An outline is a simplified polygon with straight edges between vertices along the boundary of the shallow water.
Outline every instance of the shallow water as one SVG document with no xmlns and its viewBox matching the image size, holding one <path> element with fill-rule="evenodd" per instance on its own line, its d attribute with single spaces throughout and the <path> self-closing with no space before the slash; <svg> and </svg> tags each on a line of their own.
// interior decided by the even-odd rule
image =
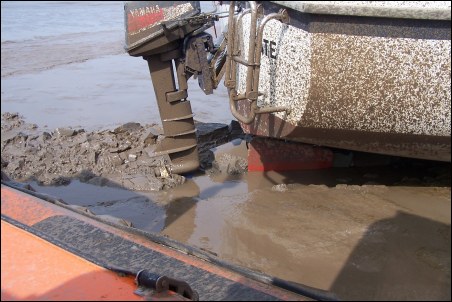
<svg viewBox="0 0 452 302">
<path fill-rule="evenodd" d="M 369 300 L 426 298 L 446 299 L 450 293 L 450 234 L 451 192 L 447 182 L 434 184 L 418 181 L 432 168 L 416 161 L 412 166 L 403 166 L 340 168 L 312 171 L 274 172 L 249 172 L 242 175 L 210 174 L 198 173 L 187 179 L 186 183 L 173 189 L 157 192 L 132 192 L 116 188 L 99 187 L 74 181 L 67 187 L 42 187 L 32 183 L 35 190 L 63 198 L 66 202 L 86 207 L 95 214 L 108 214 L 131 221 L 136 228 L 160 233 L 210 252 L 223 259 L 285 279 L 333 291 L 343 299 Z M 242 141 L 236 140 L 214 150 L 216 156 L 225 153 L 246 157 L 246 144 Z M 418 184 L 409 183 L 416 179 Z"/>
<path fill-rule="evenodd" d="M 147 64 L 143 59 L 129 56 L 124 49 L 123 2 L 2 2 L 1 67 L 1 112 L 20 112 L 28 122 L 51 129 L 64 126 L 79 126 L 90 129 L 114 127 L 127 122 L 152 123 L 161 123 Z M 203 122 L 229 123 L 233 118 L 228 108 L 227 89 L 222 85 L 211 95 L 207 96 L 201 91 L 196 80 L 189 79 L 189 97 L 196 120 Z M 211 10 L 211 5 L 204 4 L 204 10 Z"/>
<path fill-rule="evenodd" d="M 208 250 L 222 258 L 282 278 L 336 292 L 344 299 L 369 300 L 392 299 L 398 300 L 427 299 L 450 300 L 450 216 L 450 164 L 438 164 L 449 176 L 444 182 L 427 182 L 429 167 L 421 169 L 424 162 L 415 163 L 409 167 L 385 166 L 290 172 L 249 172 L 242 175 L 211 175 L 199 172 L 189 176 L 185 184 L 170 190 L 158 192 L 134 192 L 117 188 L 95 186 L 74 180 L 67 186 L 47 187 L 32 183 L 35 190 L 63 198 L 68 203 L 83 206 L 97 214 L 108 214 L 129 220 L 138 228 L 163 234 L 180 241 Z M 42 130 L 68 126 L 90 129 L 109 129 L 127 122 L 138 122 L 144 124 L 161 123 L 146 62 L 141 59 L 128 56 L 124 51 L 123 2 L 2 2 L 1 69 L 1 112 L 19 112 L 30 123 L 36 123 Z M 233 118 L 229 111 L 226 90 L 222 83 L 212 96 L 204 96 L 195 79 L 189 81 L 189 97 L 197 121 L 229 124 Z M 244 142 L 236 141 L 213 150 L 217 155 L 223 152 L 246 157 L 246 148 Z"/>
</svg>

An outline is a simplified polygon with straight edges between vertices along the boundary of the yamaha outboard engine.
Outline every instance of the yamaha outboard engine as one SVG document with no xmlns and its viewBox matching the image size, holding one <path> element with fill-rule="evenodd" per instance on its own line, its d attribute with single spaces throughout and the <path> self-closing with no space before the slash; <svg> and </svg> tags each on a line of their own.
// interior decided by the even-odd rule
<svg viewBox="0 0 452 302">
<path fill-rule="evenodd" d="M 183 173 L 195 170 L 199 167 L 196 133 L 191 106 L 187 98 L 187 80 L 192 76 L 198 77 L 198 81 L 201 88 L 206 94 L 211 94 L 222 76 L 225 57 L 225 41 L 220 45 L 214 45 L 212 36 L 204 31 L 214 25 L 214 21 L 218 20 L 218 16 L 212 13 L 202 14 L 199 1 L 176 1 L 172 2 L 160 1 L 126 1 L 125 5 L 126 49 L 131 56 L 142 56 L 148 64 L 155 92 L 165 137 L 156 148 L 155 155 L 168 155 L 171 161 L 170 166 L 173 173 Z M 176 85 L 173 66 L 173 60 L 176 71 L 178 85 L 176 90 Z"/>
</svg>

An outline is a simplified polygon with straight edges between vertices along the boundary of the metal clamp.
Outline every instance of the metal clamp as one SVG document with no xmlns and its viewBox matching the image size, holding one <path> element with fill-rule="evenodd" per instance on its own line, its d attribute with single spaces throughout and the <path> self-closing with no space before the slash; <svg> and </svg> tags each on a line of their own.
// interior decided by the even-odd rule
<svg viewBox="0 0 452 302">
<path fill-rule="evenodd" d="M 135 293 L 142 296 L 146 294 L 145 293 L 148 289 L 154 290 L 158 293 L 172 291 L 178 294 L 187 299 L 194 301 L 198 301 L 199 297 L 198 293 L 194 290 L 184 281 L 179 280 L 167 277 L 168 276 L 160 276 L 153 273 L 148 270 L 140 270 L 136 275 L 135 283 L 140 287 Z"/>
</svg>

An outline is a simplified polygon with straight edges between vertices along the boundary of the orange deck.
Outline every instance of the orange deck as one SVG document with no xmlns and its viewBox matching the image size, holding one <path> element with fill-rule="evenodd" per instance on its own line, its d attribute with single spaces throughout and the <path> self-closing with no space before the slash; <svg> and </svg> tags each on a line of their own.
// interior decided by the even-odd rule
<svg viewBox="0 0 452 302">
<path fill-rule="evenodd" d="M 132 277 L 120 277 L 116 274 L 62 249 L 57 246 L 1 220 L 1 297 L 2 301 L 7 300 L 143 300 L 140 296 L 133 294 L 136 286 Z"/>
</svg>

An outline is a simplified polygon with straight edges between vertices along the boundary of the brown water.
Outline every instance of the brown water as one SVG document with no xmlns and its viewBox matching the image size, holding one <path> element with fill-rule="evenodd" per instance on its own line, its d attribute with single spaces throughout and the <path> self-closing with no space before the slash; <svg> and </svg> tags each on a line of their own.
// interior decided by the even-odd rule
<svg viewBox="0 0 452 302">
<path fill-rule="evenodd" d="M 425 166 L 424 160 L 389 166 L 341 168 L 314 171 L 278 172 L 250 172 L 240 175 L 198 173 L 176 188 L 158 192 L 135 192 L 114 188 L 100 187 L 73 181 L 68 187 L 40 187 L 33 183 L 36 190 L 61 197 L 67 202 L 84 206 L 97 214 L 108 214 L 129 220 L 138 228 L 163 234 L 175 239 L 211 252 L 228 261 L 285 279 L 332 291 L 344 300 L 379 300 L 383 299 L 406 300 L 447 300 L 450 295 L 450 248 L 451 194 L 446 175 L 450 174 L 450 166 L 437 163 Z M 246 156 L 246 143 L 237 140 L 214 150 L 217 157 L 225 153 L 240 156 Z"/>
</svg>

